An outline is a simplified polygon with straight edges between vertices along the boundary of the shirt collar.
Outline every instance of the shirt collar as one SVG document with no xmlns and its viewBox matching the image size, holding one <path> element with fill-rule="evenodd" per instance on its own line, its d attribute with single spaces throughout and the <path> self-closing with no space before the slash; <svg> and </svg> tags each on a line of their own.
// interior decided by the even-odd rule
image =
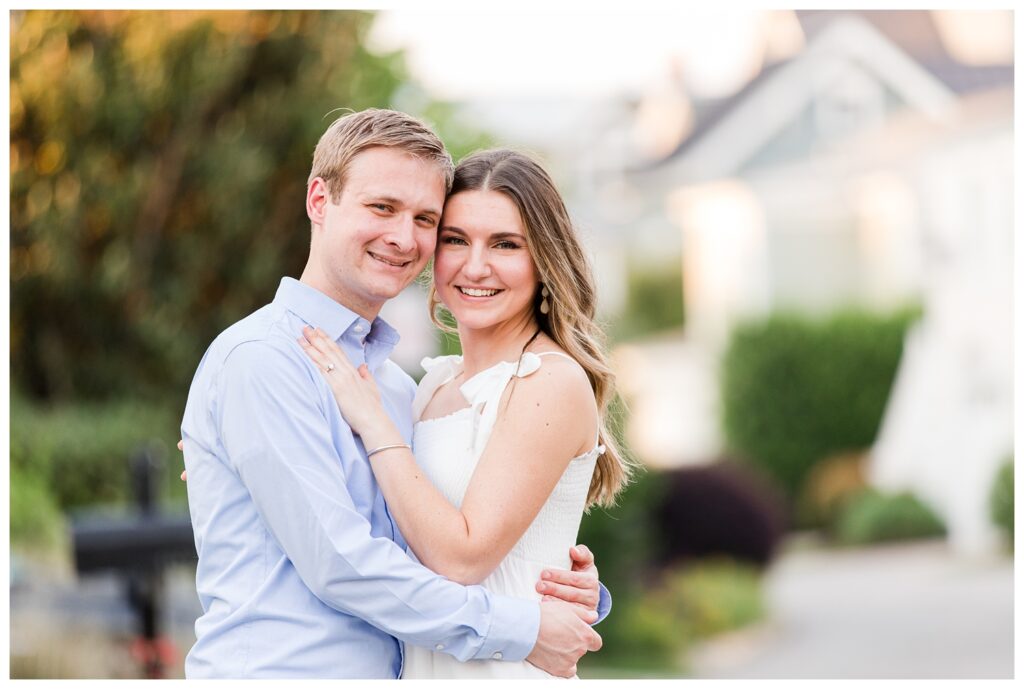
<svg viewBox="0 0 1024 689">
<path fill-rule="evenodd" d="M 379 316 L 371 323 L 349 309 L 313 287 L 289 277 L 283 277 L 273 302 L 282 306 L 295 314 L 309 325 L 321 328 L 332 340 L 350 339 L 354 342 L 373 344 L 378 352 L 386 357 L 399 341 L 399 336 L 396 330 Z"/>
</svg>

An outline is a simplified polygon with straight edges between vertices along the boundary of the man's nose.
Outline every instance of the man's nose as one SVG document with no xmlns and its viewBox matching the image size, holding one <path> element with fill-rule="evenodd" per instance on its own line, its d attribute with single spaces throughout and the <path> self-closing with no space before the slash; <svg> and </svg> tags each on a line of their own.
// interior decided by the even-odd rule
<svg viewBox="0 0 1024 689">
<path fill-rule="evenodd" d="M 415 246 L 415 222 L 411 215 L 400 214 L 396 216 L 387 233 L 383 238 L 385 242 L 401 253 L 407 253 L 413 250 Z"/>
</svg>

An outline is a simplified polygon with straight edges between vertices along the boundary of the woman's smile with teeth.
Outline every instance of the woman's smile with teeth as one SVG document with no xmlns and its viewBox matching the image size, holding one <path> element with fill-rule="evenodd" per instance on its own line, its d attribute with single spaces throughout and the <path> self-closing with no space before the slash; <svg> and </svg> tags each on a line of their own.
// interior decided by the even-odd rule
<svg viewBox="0 0 1024 689">
<path fill-rule="evenodd" d="M 493 296 L 502 290 L 497 289 L 480 289 L 464 287 L 456 287 L 459 291 L 466 295 L 476 297 L 482 297 Z"/>
</svg>

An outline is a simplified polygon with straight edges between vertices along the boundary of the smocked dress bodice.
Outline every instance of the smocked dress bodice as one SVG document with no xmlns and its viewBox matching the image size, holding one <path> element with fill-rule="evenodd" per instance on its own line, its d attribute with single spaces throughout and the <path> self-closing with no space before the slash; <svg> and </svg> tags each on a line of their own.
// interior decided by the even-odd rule
<svg viewBox="0 0 1024 689">
<path fill-rule="evenodd" d="M 470 405 L 443 417 L 420 420 L 422 413 L 438 388 L 454 379 L 462 370 L 462 356 L 426 358 L 422 362 L 426 372 L 418 388 L 413 407 L 414 418 L 413 447 L 417 463 L 440 492 L 456 507 L 460 507 L 474 471 L 494 428 L 504 390 L 514 377 L 526 377 L 539 370 L 546 355 L 568 356 L 554 352 L 538 353 L 526 352 L 518 362 L 502 362 L 473 376 L 460 385 L 459 390 Z M 596 442 L 593 449 L 571 460 L 549 497 L 526 531 L 494 571 L 481 583 L 492 592 L 532 600 L 541 599 L 534 588 L 544 568 L 571 568 L 569 549 L 575 544 L 597 458 L 605 449 Z M 525 661 L 477 660 L 463 663 L 446 654 L 411 646 L 406 646 L 403 678 L 552 677 Z"/>
</svg>

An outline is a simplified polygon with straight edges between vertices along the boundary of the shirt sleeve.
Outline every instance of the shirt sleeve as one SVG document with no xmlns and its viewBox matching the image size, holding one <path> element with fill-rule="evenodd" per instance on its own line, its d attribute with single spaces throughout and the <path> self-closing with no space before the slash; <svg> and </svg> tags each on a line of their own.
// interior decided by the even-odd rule
<svg viewBox="0 0 1024 689">
<path fill-rule="evenodd" d="M 479 586 L 462 587 L 415 563 L 391 539 L 372 536 L 370 523 L 356 509 L 322 404 L 326 402 L 313 376 L 318 374 L 278 346 L 261 341 L 242 344 L 230 352 L 217 383 L 218 406 L 214 412 L 227 458 L 246 486 L 267 529 L 311 592 L 328 606 L 360 618 L 402 641 L 449 653 L 461 661 L 486 658 L 523 659 L 531 652 L 538 635 L 540 612 L 536 602 L 496 595 Z"/>
<path fill-rule="evenodd" d="M 591 626 L 598 624 L 604 620 L 610 613 L 612 605 L 612 600 L 610 592 L 603 583 L 599 582 L 599 601 L 596 610 L 599 616 L 597 620 Z"/>
</svg>

